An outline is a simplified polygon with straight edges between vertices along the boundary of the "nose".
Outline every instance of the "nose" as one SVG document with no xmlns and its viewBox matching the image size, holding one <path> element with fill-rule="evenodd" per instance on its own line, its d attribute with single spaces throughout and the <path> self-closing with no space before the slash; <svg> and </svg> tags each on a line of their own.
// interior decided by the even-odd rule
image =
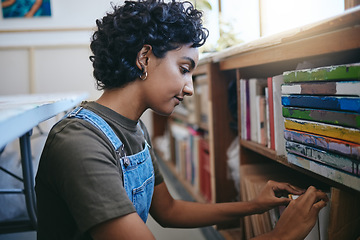
<svg viewBox="0 0 360 240">
<path fill-rule="evenodd" d="M 183 89 L 184 96 L 185 95 L 192 96 L 194 92 L 193 82 L 192 79 L 189 81 L 188 80 Z"/>
</svg>

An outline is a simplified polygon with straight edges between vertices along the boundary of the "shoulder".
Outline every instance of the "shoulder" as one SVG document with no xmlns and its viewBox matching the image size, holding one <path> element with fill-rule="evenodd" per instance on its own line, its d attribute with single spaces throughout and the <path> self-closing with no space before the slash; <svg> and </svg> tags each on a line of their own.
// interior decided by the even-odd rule
<svg viewBox="0 0 360 240">
<path fill-rule="evenodd" d="M 70 168 L 73 169 L 82 169 L 89 159 L 96 161 L 107 161 L 116 164 L 115 157 L 116 159 L 116 154 L 110 142 L 102 132 L 90 123 L 80 119 L 64 119 L 55 125 L 50 132 L 44 148 L 41 160 L 45 162 L 50 161 L 52 162 L 51 166 L 53 166 L 57 171 L 61 172 L 61 170 L 65 171 Z"/>
</svg>

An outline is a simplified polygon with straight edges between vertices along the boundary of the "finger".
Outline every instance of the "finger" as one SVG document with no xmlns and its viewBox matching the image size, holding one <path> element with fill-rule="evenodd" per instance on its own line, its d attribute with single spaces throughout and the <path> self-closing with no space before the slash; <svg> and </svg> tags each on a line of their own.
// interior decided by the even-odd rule
<svg viewBox="0 0 360 240">
<path fill-rule="evenodd" d="M 273 186 L 273 190 L 278 192 L 281 191 L 285 191 L 292 194 L 296 194 L 299 195 L 304 193 L 305 191 L 305 190 L 292 185 L 288 183 L 278 182 L 271 181 L 270 184 L 274 185 Z"/>
<path fill-rule="evenodd" d="M 314 204 L 313 205 L 311 209 L 310 210 L 310 214 L 314 215 L 312 216 L 316 215 L 317 216 L 319 214 L 320 210 L 326 206 L 327 206 L 327 203 L 325 201 L 321 200 L 319 201 Z"/>
<path fill-rule="evenodd" d="M 280 198 L 277 198 L 276 203 L 277 201 L 277 205 L 284 205 L 284 206 L 289 204 L 292 200 L 288 198 L 284 197 Z"/>
<path fill-rule="evenodd" d="M 319 190 L 312 186 L 310 186 L 305 193 L 298 198 L 298 201 L 303 201 L 304 206 L 305 208 L 310 210 L 314 204 L 321 200 L 322 200 L 325 202 L 329 201 L 328 200 L 328 198 L 326 194 L 320 190 Z"/>
</svg>

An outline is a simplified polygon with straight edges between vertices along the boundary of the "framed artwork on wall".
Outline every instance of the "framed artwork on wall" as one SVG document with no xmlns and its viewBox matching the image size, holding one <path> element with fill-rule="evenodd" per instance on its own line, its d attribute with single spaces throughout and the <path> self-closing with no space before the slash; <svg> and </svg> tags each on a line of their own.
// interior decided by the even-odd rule
<svg viewBox="0 0 360 240">
<path fill-rule="evenodd" d="M 51 9 L 50 0 L 2 0 L 2 11 L 3 17 L 4 19 L 9 18 L 28 18 L 46 16 L 51 16 Z"/>
</svg>

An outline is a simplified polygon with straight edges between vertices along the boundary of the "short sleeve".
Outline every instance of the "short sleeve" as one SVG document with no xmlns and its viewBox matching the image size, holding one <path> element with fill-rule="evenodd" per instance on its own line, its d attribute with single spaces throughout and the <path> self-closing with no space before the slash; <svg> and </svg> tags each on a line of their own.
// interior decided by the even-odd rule
<svg viewBox="0 0 360 240">
<path fill-rule="evenodd" d="M 52 178 L 55 188 L 64 199 L 80 230 L 84 232 L 96 225 L 105 221 L 131 213 L 135 212 L 135 208 L 127 196 L 125 189 L 123 188 L 121 172 L 118 161 L 116 161 L 116 154 L 110 143 L 103 134 L 86 122 L 74 120 L 71 124 L 67 124 L 63 129 L 55 135 L 47 158 L 52 160 L 51 168 L 49 168 L 49 174 L 53 174 Z"/>
</svg>

